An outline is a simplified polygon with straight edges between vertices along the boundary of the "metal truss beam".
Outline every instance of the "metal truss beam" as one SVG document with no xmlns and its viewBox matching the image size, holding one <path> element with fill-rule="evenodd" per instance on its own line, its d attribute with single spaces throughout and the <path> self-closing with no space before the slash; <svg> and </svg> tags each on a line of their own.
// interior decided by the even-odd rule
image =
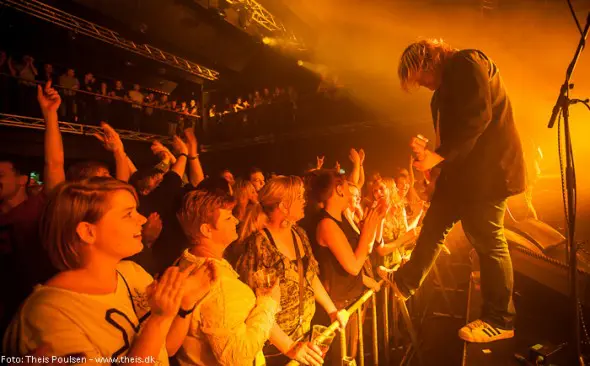
<svg viewBox="0 0 590 366">
<path fill-rule="evenodd" d="M 228 4 L 242 4 L 251 12 L 253 21 L 260 26 L 269 31 L 275 33 L 280 33 L 282 36 L 295 43 L 301 48 L 305 48 L 302 42 L 298 40 L 294 33 L 288 31 L 284 24 L 276 18 L 265 8 L 261 4 L 254 0 L 228 0 Z"/>
<path fill-rule="evenodd" d="M 29 117 L 16 115 L 4 114 L 0 113 L 0 125 L 24 128 L 43 130 L 45 129 L 45 121 L 40 118 Z M 59 128 L 62 133 L 67 133 L 81 135 L 92 135 L 96 133 L 102 133 L 102 128 L 99 126 L 85 125 L 60 121 L 59 122 Z M 125 130 L 116 129 L 121 139 L 128 140 L 150 142 L 157 140 L 161 141 L 168 140 L 168 137 L 154 134 L 150 134 Z"/>
<path fill-rule="evenodd" d="M 205 153 L 210 152 L 231 150 L 250 146 L 266 144 L 295 139 L 303 139 L 347 133 L 352 133 L 372 128 L 379 127 L 386 128 L 392 124 L 373 121 L 364 121 L 366 122 L 354 123 L 344 125 L 324 126 L 279 134 L 268 134 L 260 136 L 210 145 L 200 144 L 200 150 Z M 0 125 L 41 130 L 45 130 L 45 123 L 43 119 L 16 115 L 4 114 L 0 113 Z M 116 131 L 123 140 L 150 142 L 157 140 L 165 143 L 169 142 L 170 138 L 166 136 L 117 129 Z M 102 129 L 98 126 L 85 125 L 60 121 L 59 126 L 61 132 L 80 135 L 92 135 L 96 133 L 102 133 Z"/>
<path fill-rule="evenodd" d="M 219 77 L 219 72 L 215 71 L 147 44 L 139 44 L 121 37 L 117 32 L 75 16 L 56 8 L 52 7 L 37 0 L 0 0 L 0 4 L 10 7 L 16 10 L 46 21 L 75 32 L 107 43 L 125 50 L 168 65 L 204 79 L 211 80 L 217 80 Z"/>
</svg>

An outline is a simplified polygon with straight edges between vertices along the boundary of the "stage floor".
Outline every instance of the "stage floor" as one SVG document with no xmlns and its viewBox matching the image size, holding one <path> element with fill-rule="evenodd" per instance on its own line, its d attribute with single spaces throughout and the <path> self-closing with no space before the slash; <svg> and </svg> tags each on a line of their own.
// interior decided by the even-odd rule
<svg viewBox="0 0 590 366">
<path fill-rule="evenodd" d="M 468 310 L 469 282 L 458 285 L 463 291 L 451 294 L 453 313 L 464 315 L 462 319 L 450 317 L 426 316 L 420 330 L 422 365 L 482 366 L 525 365 L 527 364 L 516 359 L 516 354 L 527 356 L 530 347 L 537 344 L 550 344 L 557 346 L 565 342 L 568 335 L 567 298 L 549 290 L 530 279 L 517 274 L 515 278 L 515 305 L 517 313 L 515 338 L 486 344 L 469 344 L 458 338 L 457 332 L 466 322 L 465 314 L 470 321 L 478 318 L 481 301 L 480 291 L 472 291 Z M 447 308 L 441 296 L 436 293 L 428 301 L 434 311 L 448 313 Z M 565 350 L 557 352 L 552 364 L 560 366 L 567 366 Z M 403 356 L 402 351 L 397 351 L 391 365 L 397 365 Z M 415 356 L 409 365 L 421 365 Z"/>
</svg>

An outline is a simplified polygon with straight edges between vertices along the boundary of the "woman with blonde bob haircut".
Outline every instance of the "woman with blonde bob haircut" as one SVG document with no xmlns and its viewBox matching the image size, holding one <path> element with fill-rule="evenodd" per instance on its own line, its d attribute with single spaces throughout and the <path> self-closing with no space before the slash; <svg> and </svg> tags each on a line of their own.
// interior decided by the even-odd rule
<svg viewBox="0 0 590 366">
<path fill-rule="evenodd" d="M 101 363 L 99 358 L 141 357 L 144 363 L 168 365 L 168 355 L 176 353 L 186 335 L 190 317 L 177 316 L 180 308 L 191 309 L 208 292 L 210 268 L 200 270 L 191 275 L 193 267 L 181 272 L 176 267 L 170 268 L 156 281 L 136 263 L 122 260 L 142 251 L 141 231 L 146 219 L 137 212 L 137 196 L 132 186 L 112 178 L 98 177 L 84 181 L 61 184 L 52 192 L 44 212 L 41 227 L 43 243 L 53 264 L 60 272 L 42 285 L 38 285 L 21 307 L 5 335 L 3 348 L 4 354 L 16 356 L 29 354 L 40 347 L 51 349 L 52 356 L 74 355 Z"/>
<path fill-rule="evenodd" d="M 295 223 L 303 218 L 305 203 L 303 181 L 297 176 L 279 176 L 269 180 L 263 188 L 258 192 L 259 204 L 251 209 L 246 218 L 245 227 L 257 227 L 248 223 L 266 222 L 260 229 L 246 232 L 245 253 L 238 261 L 237 270 L 253 289 L 260 286 L 254 275 L 259 269 L 275 273 L 280 282 L 281 296 L 281 309 L 276 316 L 276 323 L 270 333 L 270 344 L 264 348 L 267 365 L 285 365 L 291 358 L 304 365 L 319 365 L 323 363 L 321 351 L 317 346 L 307 342 L 316 301 L 323 307 L 333 320 L 339 320 L 344 327 L 348 319 L 346 311 L 338 311 L 319 279 L 319 266 L 313 255 L 307 233 Z M 267 220 L 261 220 L 259 216 L 266 216 Z"/>
</svg>

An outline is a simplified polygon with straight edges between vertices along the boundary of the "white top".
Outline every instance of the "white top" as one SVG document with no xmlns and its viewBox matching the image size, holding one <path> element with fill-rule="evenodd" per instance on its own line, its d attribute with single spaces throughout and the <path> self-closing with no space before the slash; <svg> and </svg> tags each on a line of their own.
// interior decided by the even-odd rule
<svg viewBox="0 0 590 366">
<path fill-rule="evenodd" d="M 84 294 L 50 286 L 38 285 L 22 305 L 5 334 L 3 345 L 3 354 L 16 356 L 29 354 L 42 344 L 49 344 L 53 356 L 84 355 L 87 361 L 110 365 L 115 360 L 107 358 L 119 358 L 126 355 L 140 329 L 140 320 L 145 321 L 150 310 L 145 289 L 154 280 L 143 268 L 131 261 L 121 261 L 116 268 L 119 272 L 117 287 L 114 293 L 103 295 Z M 164 344 L 155 362 L 156 365 L 168 366 L 168 356 Z"/>
<path fill-rule="evenodd" d="M 262 349 L 269 336 L 279 304 L 269 296 L 261 296 L 257 298 L 249 286 L 239 280 L 238 275 L 227 261 L 223 260 L 214 260 L 218 268 L 219 281 L 211 288 L 210 293 L 195 310 L 188 333 L 180 350 L 175 356 L 181 366 L 251 366 L 256 360 L 256 365 L 264 364 Z M 207 258 L 197 257 L 190 253 L 187 248 L 180 259 L 179 264 L 180 268 L 184 268 L 194 263 L 199 267 L 205 264 Z"/>
</svg>

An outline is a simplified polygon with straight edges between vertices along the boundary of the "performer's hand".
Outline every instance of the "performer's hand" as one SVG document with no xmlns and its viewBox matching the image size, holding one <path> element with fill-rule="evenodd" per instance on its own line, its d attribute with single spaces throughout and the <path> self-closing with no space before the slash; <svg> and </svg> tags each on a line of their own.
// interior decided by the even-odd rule
<svg viewBox="0 0 590 366">
<path fill-rule="evenodd" d="M 413 165 L 417 170 L 421 171 L 425 171 L 429 170 L 444 160 L 444 158 L 434 152 L 425 149 L 424 154 L 424 158 L 421 160 L 414 161 Z"/>
</svg>

